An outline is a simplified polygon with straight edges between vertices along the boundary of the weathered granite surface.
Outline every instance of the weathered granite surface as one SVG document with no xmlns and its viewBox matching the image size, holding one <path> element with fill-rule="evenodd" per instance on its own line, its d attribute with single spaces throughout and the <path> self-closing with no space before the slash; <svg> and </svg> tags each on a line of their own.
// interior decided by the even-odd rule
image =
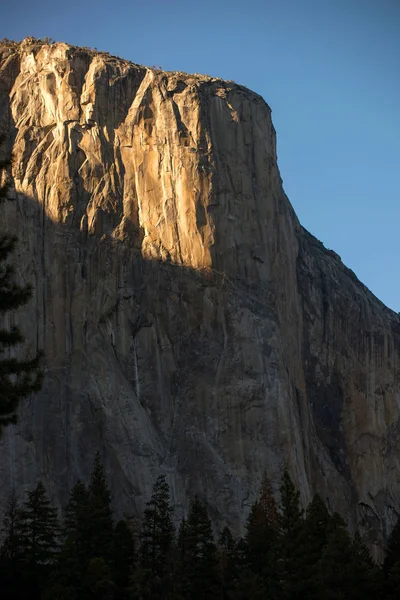
<svg viewBox="0 0 400 600">
<path fill-rule="evenodd" d="M 2 152 L 13 152 L 13 201 L 1 207 L 1 228 L 17 232 L 20 242 L 15 259 L 22 279 L 34 283 L 34 298 L 19 319 L 32 351 L 39 348 L 45 351 L 45 383 L 42 393 L 22 403 L 20 425 L 8 429 L 0 445 L 1 498 L 11 486 L 23 489 L 40 477 L 60 505 L 77 477 L 88 478 L 95 451 L 101 449 L 119 511 L 140 514 L 158 473 L 167 473 L 178 517 L 186 510 L 190 497 L 197 494 L 208 503 L 213 519 L 240 529 L 240 520 L 254 499 L 265 468 L 277 487 L 284 465 L 288 466 L 306 502 L 316 490 L 363 531 L 368 542 L 380 546 L 400 509 L 399 453 L 400 357 L 400 319 L 365 288 L 337 256 L 301 227 L 283 190 L 277 165 L 275 135 L 269 108 L 260 96 L 234 83 L 202 76 L 158 71 L 64 44 L 41 45 L 28 40 L 17 46 L 0 47 L 0 130 L 8 136 Z"/>
</svg>

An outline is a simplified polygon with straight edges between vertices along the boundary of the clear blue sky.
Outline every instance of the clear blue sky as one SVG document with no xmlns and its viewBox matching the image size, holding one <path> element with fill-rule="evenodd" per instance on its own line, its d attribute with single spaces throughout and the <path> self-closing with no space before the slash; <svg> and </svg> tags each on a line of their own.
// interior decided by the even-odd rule
<svg viewBox="0 0 400 600">
<path fill-rule="evenodd" d="M 343 260 L 374 293 L 392 309 L 400 312 L 400 146 L 400 0 L 161 0 L 143 1 L 11 0 L 1 9 L 0 36 L 18 40 L 30 35 L 98 48 L 148 66 L 161 65 L 164 69 L 205 73 L 236 81 L 260 93 L 271 107 L 278 140 L 278 158 L 285 189 L 303 225 L 322 241 L 341 255 Z"/>
</svg>

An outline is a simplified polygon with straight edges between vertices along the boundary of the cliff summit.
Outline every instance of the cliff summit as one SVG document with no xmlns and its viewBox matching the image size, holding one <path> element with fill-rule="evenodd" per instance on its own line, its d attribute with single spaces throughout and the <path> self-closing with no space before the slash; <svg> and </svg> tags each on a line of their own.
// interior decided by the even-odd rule
<svg viewBox="0 0 400 600">
<path fill-rule="evenodd" d="M 276 486 L 286 465 L 307 502 L 315 490 L 362 531 L 369 543 L 381 545 L 399 513 L 400 319 L 371 294 L 341 260 L 302 228 L 283 190 L 277 163 L 275 134 L 269 107 L 259 95 L 231 82 L 203 76 L 164 72 L 63 43 L 39 43 L 29 38 L 20 44 L 4 43 L 0 46 L 0 130 L 7 138 L 0 151 L 13 154 L 11 197 L 15 200 L 2 206 L 2 228 L 18 233 L 18 269 L 22 280 L 34 284 L 34 298 L 19 319 L 32 351 L 45 350 L 45 376 L 43 392 L 21 404 L 20 425 L 7 429 L 0 446 L 1 495 L 12 487 L 27 487 L 40 478 L 61 504 L 77 478 L 87 479 L 96 449 L 101 449 L 116 503 L 122 513 L 133 501 L 140 515 L 157 474 L 166 474 L 178 515 L 186 512 L 188 500 L 198 494 L 208 505 L 213 518 L 240 529 L 239 515 L 252 504 L 265 469 Z"/>
</svg>

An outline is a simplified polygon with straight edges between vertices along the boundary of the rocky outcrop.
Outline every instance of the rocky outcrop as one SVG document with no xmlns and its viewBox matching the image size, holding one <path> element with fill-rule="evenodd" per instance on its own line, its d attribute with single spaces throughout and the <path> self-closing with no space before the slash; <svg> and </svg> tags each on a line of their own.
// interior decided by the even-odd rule
<svg viewBox="0 0 400 600">
<path fill-rule="evenodd" d="M 8 136 L 2 152 L 13 152 L 12 180 L 14 201 L 2 207 L 2 226 L 17 232 L 20 242 L 16 259 L 21 280 L 34 283 L 34 298 L 19 319 L 32 350 L 45 350 L 45 384 L 42 392 L 22 403 L 20 425 L 7 429 L 0 447 L 1 495 L 12 486 L 27 487 L 40 477 L 61 505 L 77 476 L 87 479 L 95 451 L 101 449 L 117 506 L 122 513 L 141 512 L 157 474 L 167 473 L 178 518 L 186 511 L 189 498 L 197 493 L 208 503 L 213 519 L 240 529 L 240 520 L 255 498 L 262 473 L 267 470 L 276 486 L 286 464 L 306 500 L 317 489 L 332 508 L 346 514 L 372 544 L 381 545 L 400 508 L 399 455 L 400 353 L 400 319 L 369 292 L 333 251 L 329 251 L 300 225 L 283 190 L 277 165 L 275 135 L 268 106 L 260 96 L 234 83 L 206 77 L 152 70 L 107 55 L 60 44 L 44 45 L 28 40 L 18 45 L 4 45 L 0 52 L 0 128 Z"/>
</svg>

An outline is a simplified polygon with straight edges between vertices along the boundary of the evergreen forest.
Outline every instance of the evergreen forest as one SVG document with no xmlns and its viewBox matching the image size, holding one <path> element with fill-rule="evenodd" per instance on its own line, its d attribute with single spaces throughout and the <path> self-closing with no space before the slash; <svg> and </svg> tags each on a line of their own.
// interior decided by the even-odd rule
<svg viewBox="0 0 400 600">
<path fill-rule="evenodd" d="M 243 538 L 236 539 L 227 527 L 217 533 L 208 515 L 206 505 L 197 497 L 192 502 L 187 516 L 176 529 L 168 484 L 162 474 L 156 480 L 139 528 L 132 519 L 116 521 L 112 508 L 112 499 L 99 453 L 95 459 L 89 485 L 78 480 L 71 491 L 61 519 L 40 481 L 22 502 L 13 492 L 4 507 L 1 534 L 0 563 L 1 598 L 5 600 L 23 599 L 42 600 L 154 600 L 158 599 L 181 600 L 217 599 L 224 600 L 337 600 L 395 599 L 400 597 L 400 522 L 395 526 L 389 538 L 383 565 L 376 565 L 359 534 L 350 535 L 345 522 L 338 513 L 330 514 L 321 498 L 316 494 L 305 510 L 301 507 L 300 495 L 286 470 L 282 478 L 277 503 L 268 476 L 263 478 L 259 494 L 248 515 Z"/>
</svg>

